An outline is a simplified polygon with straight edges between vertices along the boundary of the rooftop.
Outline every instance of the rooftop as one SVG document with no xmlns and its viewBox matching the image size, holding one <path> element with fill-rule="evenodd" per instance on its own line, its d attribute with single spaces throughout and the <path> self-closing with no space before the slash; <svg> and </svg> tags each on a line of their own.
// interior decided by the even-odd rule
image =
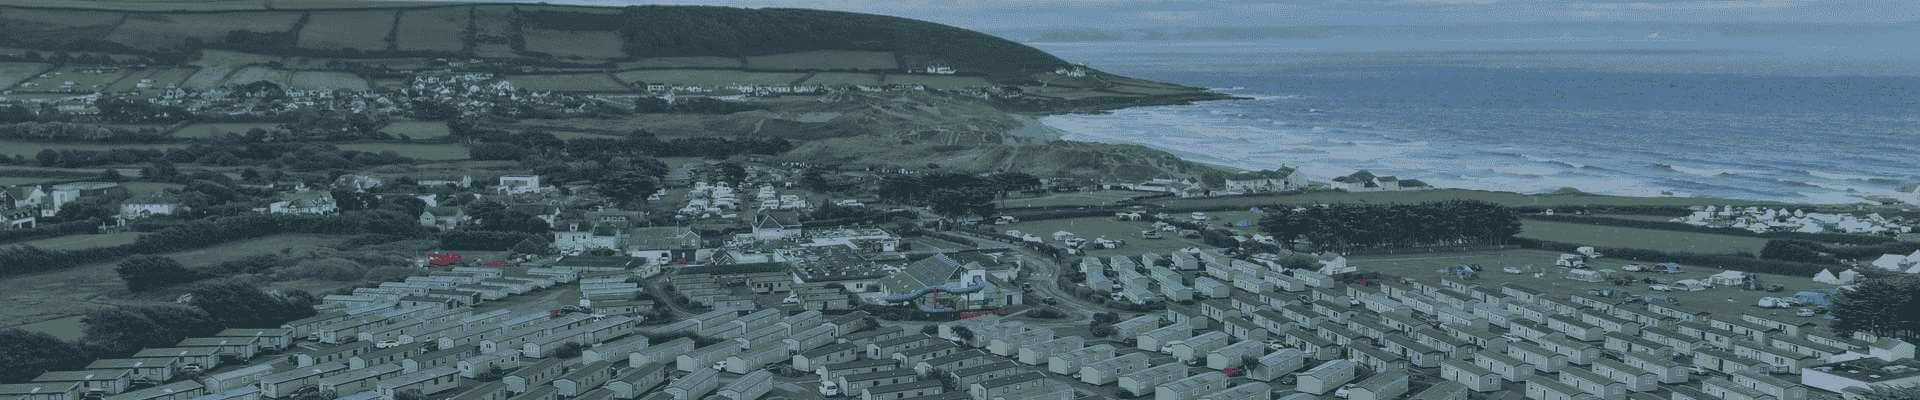
<svg viewBox="0 0 1920 400">
<path fill-rule="evenodd" d="M 1810 368 L 1818 371 L 1864 382 L 1871 383 L 1903 379 L 1920 375 L 1920 360 L 1903 360 L 1896 362 L 1890 362 L 1875 358 L 1864 358 L 1854 360 L 1818 365 Z"/>
</svg>

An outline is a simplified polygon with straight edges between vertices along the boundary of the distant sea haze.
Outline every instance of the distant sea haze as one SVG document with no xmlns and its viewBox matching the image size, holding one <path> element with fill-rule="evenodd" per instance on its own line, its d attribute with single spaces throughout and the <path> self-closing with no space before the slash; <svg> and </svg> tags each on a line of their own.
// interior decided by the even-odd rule
<svg viewBox="0 0 1920 400">
<path fill-rule="evenodd" d="M 1128 109 L 1107 114 L 1050 116 L 1041 121 L 1068 132 L 1067 140 L 1146 144 L 1197 161 L 1249 168 L 1296 167 L 1320 181 L 1365 168 L 1377 174 L 1421 179 L 1439 186 L 1535 193 L 1570 187 L 1593 193 L 1646 196 L 1674 195 L 1821 203 L 1855 202 L 1865 195 L 1892 194 L 1899 183 L 1920 181 L 1920 56 L 1865 47 L 1806 46 L 1812 39 L 1776 42 L 1676 39 L 1643 33 L 1618 40 L 1554 40 L 1399 40 L 1333 39 L 1232 42 L 1033 43 L 1063 58 L 1119 74 L 1213 88 L 1251 100 Z"/>
</svg>

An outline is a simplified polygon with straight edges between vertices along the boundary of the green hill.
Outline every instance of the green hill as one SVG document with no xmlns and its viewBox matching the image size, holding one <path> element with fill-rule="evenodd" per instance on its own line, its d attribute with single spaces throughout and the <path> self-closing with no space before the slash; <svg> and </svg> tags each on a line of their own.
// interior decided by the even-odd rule
<svg viewBox="0 0 1920 400">
<path fill-rule="evenodd" d="M 217 9 L 185 1 L 183 9 L 156 11 L 149 5 L 136 10 L 0 6 L 0 47 L 56 51 L 90 51 L 151 56 L 161 60 L 182 59 L 201 49 L 225 49 L 257 54 L 342 58 L 445 56 L 521 59 L 547 64 L 617 65 L 621 63 L 666 58 L 702 57 L 743 60 L 749 57 L 819 51 L 862 51 L 893 59 L 867 63 L 828 63 L 816 70 L 876 68 L 881 65 L 894 71 L 949 65 L 964 75 L 982 76 L 1000 82 L 1029 82 L 1034 73 L 1051 71 L 1068 63 L 1038 49 L 975 31 L 925 21 L 858 13 L 795 9 L 751 9 L 705 6 L 635 6 L 622 8 L 500 4 L 298 9 Z M 91 7 L 105 3 L 74 2 Z"/>
</svg>

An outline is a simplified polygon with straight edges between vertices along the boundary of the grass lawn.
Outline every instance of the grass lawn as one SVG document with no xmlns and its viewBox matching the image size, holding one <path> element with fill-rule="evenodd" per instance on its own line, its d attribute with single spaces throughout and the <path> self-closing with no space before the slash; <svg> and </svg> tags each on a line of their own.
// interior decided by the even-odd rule
<svg viewBox="0 0 1920 400">
<path fill-rule="evenodd" d="M 1088 254 L 1098 256 L 1125 255 L 1137 255 L 1148 252 L 1163 253 L 1189 247 L 1207 247 L 1196 239 L 1179 238 L 1169 232 L 1163 239 L 1147 239 L 1141 236 L 1141 232 L 1152 228 L 1151 224 L 1135 221 L 1120 221 L 1110 217 L 1089 217 L 1083 218 L 1058 219 L 1026 222 L 1004 225 L 993 225 L 992 229 L 1002 234 L 1009 230 L 1018 230 L 1024 233 L 1038 236 L 1050 243 L 1058 243 L 1053 240 L 1052 233 L 1060 231 L 1070 232 L 1089 240 L 1103 236 L 1109 239 L 1125 240 L 1125 244 L 1118 249 L 1100 249 L 1088 250 Z"/>
<path fill-rule="evenodd" d="M 1773 204 L 1779 203 L 1691 197 L 1625 197 L 1582 194 L 1566 195 L 1529 195 L 1516 193 L 1452 189 L 1393 192 L 1318 192 L 1215 198 L 1177 199 L 1160 200 L 1156 203 L 1175 208 L 1214 207 L 1248 207 L 1277 204 L 1366 203 L 1416 203 L 1451 200 L 1478 200 L 1510 206 L 1530 206 L 1553 207 L 1577 205 L 1636 206 L 1667 206 Z"/>
<path fill-rule="evenodd" d="M 1532 220 L 1523 220 L 1523 231 L 1519 236 L 1525 238 L 1591 245 L 1601 247 L 1634 248 L 1673 252 L 1682 252 L 1712 254 L 1741 253 L 1758 254 L 1768 240 L 1764 238 L 1607 226 Z"/>
<path fill-rule="evenodd" d="M 133 243 L 141 234 L 137 232 L 121 232 L 119 233 L 92 234 L 72 235 L 33 240 L 15 243 L 8 245 L 27 245 L 50 250 L 77 250 L 116 246 Z"/>
<path fill-rule="evenodd" d="M 4 176 L 0 176 L 0 186 L 5 186 L 31 184 L 37 184 L 49 182 L 68 180 L 70 178 L 48 177 L 26 177 Z"/>
<path fill-rule="evenodd" d="M 1106 190 L 1101 191 L 1048 194 L 1034 197 L 1016 198 L 1010 198 L 1003 201 L 1000 207 L 1011 208 L 1073 206 L 1100 206 L 1111 205 L 1130 198 L 1147 195 L 1149 193 L 1119 190 Z"/>
<path fill-rule="evenodd" d="M 469 158 L 468 148 L 459 144 L 418 144 L 396 143 L 355 143 L 337 145 L 339 149 L 378 153 L 384 151 L 393 151 L 404 157 L 429 161 L 464 160 Z"/>
<path fill-rule="evenodd" d="M 450 129 L 445 122 L 435 121 L 396 121 L 386 125 L 381 131 L 395 135 L 403 135 L 418 140 L 443 138 L 450 135 Z"/>
<path fill-rule="evenodd" d="M 128 292 L 113 270 L 119 260 L 115 259 L 59 271 L 0 278 L 0 302 L 9 305 L 0 311 L 0 328 L 26 325 L 78 316 L 92 309 L 121 304 L 145 304 L 153 302 L 169 302 L 181 293 L 178 289 L 166 289 L 136 294 Z M 299 256 L 338 242 L 345 236 L 289 234 L 270 236 L 184 251 L 162 254 L 188 266 L 203 266 L 259 254 L 282 253 Z M 66 340 L 78 337 L 61 337 Z"/>
<path fill-rule="evenodd" d="M 186 126 L 174 132 L 173 136 L 177 138 L 214 138 L 230 133 L 243 135 L 252 129 L 257 128 L 267 130 L 277 129 L 280 123 L 200 123 Z"/>
<path fill-rule="evenodd" d="M 1551 297 L 1564 299 L 1573 294 L 1584 294 L 1590 289 L 1619 289 L 1636 295 L 1655 294 L 1645 283 L 1625 286 L 1569 280 L 1563 277 L 1565 268 L 1554 267 L 1553 263 L 1559 253 L 1539 250 L 1518 249 L 1505 251 L 1371 256 L 1352 257 L 1349 261 L 1361 271 L 1374 271 L 1436 284 L 1440 278 L 1452 277 L 1443 268 L 1465 264 L 1477 264 L 1485 268 L 1471 284 L 1489 287 L 1510 283 L 1544 291 Z M 1747 291 L 1736 288 L 1718 287 L 1696 292 L 1667 292 L 1680 306 L 1721 315 L 1737 315 L 1742 312 L 1759 312 L 1771 316 L 1825 323 L 1817 317 L 1793 317 L 1791 311 L 1760 309 L 1753 306 L 1760 297 L 1791 297 L 1797 291 L 1835 287 L 1814 282 L 1807 278 L 1761 274 L 1763 284 L 1780 284 L 1786 288 L 1781 292 Z M 1631 263 L 1624 260 L 1601 258 L 1589 261 L 1588 265 L 1595 269 L 1670 282 L 1685 279 L 1700 279 L 1725 270 L 1687 265 L 1677 274 L 1637 273 L 1618 272 L 1619 267 Z M 1531 274 L 1506 274 L 1500 268 L 1508 266 L 1522 267 L 1535 266 L 1545 273 L 1537 279 Z"/>
</svg>

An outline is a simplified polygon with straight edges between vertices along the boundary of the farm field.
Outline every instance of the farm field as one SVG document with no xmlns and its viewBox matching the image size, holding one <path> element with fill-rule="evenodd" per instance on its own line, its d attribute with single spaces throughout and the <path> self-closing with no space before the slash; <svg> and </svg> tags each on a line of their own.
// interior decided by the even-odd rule
<svg viewBox="0 0 1920 400">
<path fill-rule="evenodd" d="M 1362 256 L 1350 257 L 1350 264 L 1365 272 L 1376 272 L 1428 282 L 1454 277 L 1445 268 L 1466 264 L 1475 264 L 1484 268 L 1468 283 L 1492 288 L 1506 282 L 1547 292 L 1548 297 L 1564 299 L 1573 294 L 1585 294 L 1590 289 L 1615 289 L 1638 295 L 1667 294 L 1683 307 L 1710 312 L 1716 315 L 1737 315 L 1743 312 L 1758 312 L 1769 316 L 1802 320 L 1824 324 L 1818 317 L 1795 317 L 1790 310 L 1764 310 L 1753 306 L 1760 297 L 1791 297 L 1797 291 L 1835 288 L 1834 286 L 1813 282 L 1809 278 L 1758 274 L 1763 284 L 1780 284 L 1786 288 L 1780 292 L 1749 291 L 1728 287 L 1718 287 L 1696 292 L 1653 292 L 1643 283 L 1626 286 L 1616 286 L 1605 282 L 1595 283 L 1564 279 L 1566 268 L 1554 267 L 1553 263 L 1559 253 L 1541 250 L 1516 249 L 1503 251 Z M 1621 272 L 1618 268 L 1633 262 L 1605 257 L 1588 261 L 1588 265 L 1597 270 L 1614 271 L 1614 275 L 1650 278 L 1665 282 L 1687 279 L 1701 279 L 1725 270 L 1700 266 L 1682 265 L 1682 273 L 1672 274 Z M 1510 266 L 1543 273 L 1536 279 L 1531 273 L 1507 274 L 1500 269 Z"/>
<path fill-rule="evenodd" d="M 474 50 L 478 55 L 485 57 L 510 57 L 516 54 L 510 44 L 510 38 L 518 34 L 512 22 L 513 7 L 505 5 L 471 7 L 472 15 L 470 19 L 472 34 L 475 39 Z"/>
<path fill-rule="evenodd" d="M 201 67 L 183 81 L 180 85 L 182 88 L 197 89 L 207 89 L 219 87 L 222 82 L 226 81 L 228 75 L 232 74 L 240 66 L 234 65 L 220 65 L 216 64 Z"/>
<path fill-rule="evenodd" d="M 1530 220 L 1522 220 L 1523 231 L 1517 236 L 1524 238 L 1581 244 L 1602 247 L 1649 249 L 1658 251 L 1715 254 L 1739 253 L 1758 254 L 1768 240 L 1763 238 L 1674 231 Z"/>
<path fill-rule="evenodd" d="M 516 88 L 532 90 L 559 91 L 592 92 L 626 91 L 627 86 L 604 73 L 576 73 L 572 74 L 516 75 L 506 77 Z"/>
<path fill-rule="evenodd" d="M 137 232 L 121 232 L 119 233 L 89 234 L 62 236 L 8 244 L 9 246 L 16 245 L 26 245 L 51 250 L 78 250 L 117 246 L 133 243 L 141 234 Z"/>
<path fill-rule="evenodd" d="M 810 85 L 833 86 L 872 85 L 880 85 L 884 78 L 881 74 L 871 73 L 845 72 L 822 72 L 813 74 L 802 83 Z"/>
<path fill-rule="evenodd" d="M 354 143 L 337 145 L 339 149 L 377 153 L 385 151 L 393 151 L 402 156 L 419 160 L 432 161 L 465 160 L 469 158 L 469 152 L 465 146 L 457 144 L 419 144 L 397 143 Z"/>
<path fill-rule="evenodd" d="M 158 192 L 163 190 L 180 189 L 186 186 L 182 184 L 155 182 L 127 182 L 122 184 L 132 193 L 137 195 L 140 194 Z"/>
<path fill-rule="evenodd" d="M 1089 241 L 1099 237 L 1126 241 L 1124 245 L 1116 249 L 1088 249 L 1087 254 L 1097 256 L 1126 255 L 1136 255 L 1147 252 L 1164 253 L 1189 247 L 1209 248 L 1196 239 L 1179 238 L 1175 232 L 1165 232 L 1163 239 L 1145 239 L 1140 232 L 1153 228 L 1150 224 L 1137 221 L 1120 221 L 1110 217 L 1085 217 L 1081 218 L 1057 219 L 1025 222 L 1003 225 L 989 225 L 997 233 L 1005 233 L 1009 230 L 1016 230 L 1041 237 L 1045 242 L 1058 244 L 1052 237 L 1053 233 L 1061 231 L 1070 232 Z"/>
<path fill-rule="evenodd" d="M 64 92 L 86 93 L 106 90 L 121 78 L 133 71 L 119 67 L 103 67 L 67 65 L 25 82 L 14 88 L 15 91 Z M 72 82 L 70 86 L 65 83 Z"/>
<path fill-rule="evenodd" d="M 921 85 L 935 89 L 954 89 L 988 87 L 992 85 L 984 78 L 969 76 L 937 75 L 907 74 L 888 74 L 885 80 L 886 84 L 910 85 Z"/>
<path fill-rule="evenodd" d="M 230 31 L 241 30 L 256 32 L 289 32 L 301 14 L 285 12 L 237 12 L 228 13 L 131 14 L 105 38 L 109 41 L 135 48 L 181 48 L 190 38 L 209 43 L 224 41 Z"/>
<path fill-rule="evenodd" d="M 128 293 L 112 269 L 120 260 L 112 260 L 64 270 L 11 277 L 0 279 L 0 302 L 10 305 L 0 310 L 0 327 L 13 327 L 78 316 L 92 309 L 110 305 L 172 300 L 179 292 L 171 290 L 162 290 L 157 293 L 136 295 Z M 161 255 L 174 259 L 186 265 L 210 265 L 259 254 L 279 254 L 284 249 L 291 249 L 285 254 L 304 254 L 317 248 L 329 246 L 345 238 L 341 236 L 290 234 L 271 236 Z M 48 323 L 56 327 L 63 324 Z"/>
<path fill-rule="evenodd" d="M 67 150 L 84 150 L 101 151 L 130 148 L 143 149 L 164 149 L 184 147 L 184 144 L 107 144 L 85 143 L 52 143 L 0 140 L 0 155 L 33 158 L 42 150 L 46 149 Z"/>
<path fill-rule="evenodd" d="M 100 11 L 46 10 L 15 8 L 0 9 L 0 25 L 5 25 L 12 34 L 11 40 L 53 43 L 70 43 L 75 41 L 97 39 L 106 35 L 121 18 L 121 13 Z M 59 7 L 71 7 L 67 5 Z"/>
<path fill-rule="evenodd" d="M 292 73 L 288 71 L 279 70 L 264 66 L 255 65 L 241 68 L 229 75 L 222 85 L 227 86 L 243 85 L 258 82 L 269 82 L 281 87 L 287 87 Z"/>
<path fill-rule="evenodd" d="M 364 91 L 370 89 L 370 83 L 365 79 L 353 73 L 332 71 L 299 71 L 290 73 L 291 78 L 286 87 L 291 89 L 308 90 L 324 89 L 352 91 Z"/>
<path fill-rule="evenodd" d="M 624 57 L 623 40 L 616 31 L 560 30 L 529 28 L 522 28 L 526 51 L 545 53 L 560 57 L 574 57 L 604 59 Z"/>
<path fill-rule="evenodd" d="M 632 61 L 620 62 L 615 65 L 620 69 L 659 68 L 705 68 L 738 69 L 744 67 L 742 61 L 736 58 L 718 57 L 690 56 L 692 57 L 667 57 L 645 58 Z"/>
<path fill-rule="evenodd" d="M 894 54 L 890 52 L 844 50 L 818 50 L 812 51 L 745 57 L 746 68 L 757 70 L 798 70 L 807 71 L 830 70 L 879 70 L 894 71 L 900 69 Z"/>
<path fill-rule="evenodd" d="M 451 134 L 449 127 L 445 122 L 433 121 L 396 121 L 388 123 L 381 131 L 389 134 L 402 135 L 418 140 L 443 138 Z"/>
<path fill-rule="evenodd" d="M 52 64 L 17 62 L 0 62 L 0 89 L 10 88 L 35 77 L 51 68 Z"/>
<path fill-rule="evenodd" d="M 1009 198 L 1001 201 L 1001 207 L 1008 208 L 1074 206 L 1103 206 L 1116 204 L 1120 201 L 1139 196 L 1150 195 L 1148 193 L 1120 190 L 1104 190 L 1102 191 L 1062 193 L 1049 194 L 1035 197 L 1017 198 Z"/>
<path fill-rule="evenodd" d="M 1517 207 L 1523 206 L 1556 207 L 1579 205 L 1612 206 L 1667 206 L 1775 204 L 1780 203 L 1691 197 L 1624 197 L 1582 194 L 1562 195 L 1530 195 L 1517 193 L 1453 189 L 1389 192 L 1336 192 L 1332 191 L 1232 197 L 1158 200 L 1153 202 L 1175 209 L 1226 207 L 1242 208 L 1278 204 L 1311 204 L 1364 202 L 1377 204 L 1414 203 L 1454 200 L 1476 200 Z"/>
<path fill-rule="evenodd" d="M 35 177 L 13 176 L 0 176 L 0 186 L 35 184 L 63 181 L 71 178 L 47 177 Z"/>
<path fill-rule="evenodd" d="M 794 83 L 806 77 L 806 73 L 788 72 L 754 72 L 731 70 L 664 69 L 666 70 L 638 70 L 618 72 L 614 76 L 622 81 L 633 83 L 641 82 L 714 86 L 721 86 L 733 84 L 764 85 L 782 85 Z"/>
<path fill-rule="evenodd" d="M 228 133 L 239 134 L 243 135 L 250 130 L 256 128 L 271 130 L 277 129 L 280 124 L 276 123 L 200 123 L 183 127 L 172 134 L 176 138 L 193 138 L 193 139 L 218 137 Z"/>
<path fill-rule="evenodd" d="M 396 11 L 366 10 L 353 11 L 318 11 L 308 13 L 309 19 L 299 34 L 298 47 L 313 49 L 356 49 L 364 51 L 385 51 L 388 47 L 387 36 L 393 25 Z"/>
<path fill-rule="evenodd" d="M 452 7 L 401 11 L 400 21 L 394 34 L 397 47 L 403 51 L 438 51 L 453 52 L 462 50 L 470 13 L 467 7 Z"/>
</svg>

